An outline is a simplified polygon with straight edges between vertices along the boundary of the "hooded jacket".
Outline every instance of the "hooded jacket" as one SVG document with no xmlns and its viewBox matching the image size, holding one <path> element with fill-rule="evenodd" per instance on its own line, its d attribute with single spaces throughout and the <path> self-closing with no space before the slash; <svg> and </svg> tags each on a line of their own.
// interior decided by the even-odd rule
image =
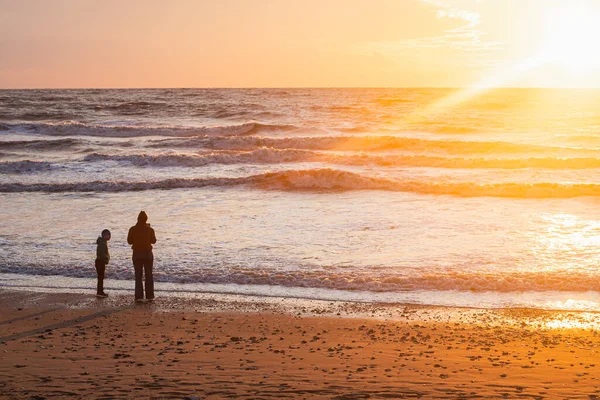
<svg viewBox="0 0 600 400">
<path fill-rule="evenodd" d="M 97 242 L 97 252 L 96 259 L 99 260 L 104 261 L 105 264 L 108 264 L 110 259 L 110 255 L 109 254 L 107 241 L 103 238 L 102 237 L 98 237 Z"/>
<path fill-rule="evenodd" d="M 152 251 L 152 244 L 156 244 L 156 239 L 154 229 L 150 227 L 150 225 L 146 223 L 138 223 L 129 229 L 127 240 L 127 242 L 131 245 L 134 252 Z"/>
</svg>

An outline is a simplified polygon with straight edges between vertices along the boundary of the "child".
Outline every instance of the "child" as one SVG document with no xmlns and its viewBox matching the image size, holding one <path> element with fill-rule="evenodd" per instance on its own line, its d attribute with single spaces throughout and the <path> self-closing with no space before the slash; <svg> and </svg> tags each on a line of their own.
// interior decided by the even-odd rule
<svg viewBox="0 0 600 400">
<path fill-rule="evenodd" d="M 97 253 L 95 262 L 95 266 L 97 273 L 97 297 L 105 298 L 109 296 L 103 291 L 103 283 L 105 272 L 105 266 L 109 263 L 110 257 L 107 242 L 111 239 L 111 235 L 110 230 L 106 229 L 101 232 L 101 237 L 98 237 L 97 242 Z"/>
</svg>

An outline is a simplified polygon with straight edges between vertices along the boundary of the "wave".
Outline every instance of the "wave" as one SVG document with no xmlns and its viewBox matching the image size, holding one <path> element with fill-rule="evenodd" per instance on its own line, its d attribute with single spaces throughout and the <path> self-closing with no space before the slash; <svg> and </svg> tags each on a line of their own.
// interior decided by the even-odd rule
<svg viewBox="0 0 600 400">
<path fill-rule="evenodd" d="M 60 101 L 65 102 L 72 101 L 76 101 L 77 99 L 76 97 L 68 96 L 64 95 L 46 96 L 41 96 L 37 98 L 38 101 L 47 102 L 58 102 Z"/>
<path fill-rule="evenodd" d="M 34 121 L 40 121 L 49 120 L 60 121 L 79 117 L 79 115 L 72 113 L 64 113 L 56 111 L 32 111 L 23 113 L 13 114 L 1 114 L 0 117 L 5 120 L 11 120 Z"/>
<path fill-rule="evenodd" d="M 523 198 L 569 198 L 583 196 L 600 196 L 600 184 L 582 183 L 525 183 L 515 182 L 482 184 L 471 182 L 458 182 L 415 180 L 399 180 L 366 176 L 351 172 L 324 168 L 325 169 L 293 170 L 266 173 L 236 178 L 175 178 L 153 181 L 95 181 L 72 183 L 8 183 L 0 184 L 0 192 L 115 192 L 201 188 L 210 186 L 227 187 L 244 185 L 251 188 L 263 190 L 332 192 L 360 190 L 376 190 L 404 192 L 432 195 L 450 195 L 462 197 L 500 197 Z"/>
<path fill-rule="evenodd" d="M 311 151 L 287 149 L 282 150 L 265 148 L 261 148 L 253 151 L 240 153 L 222 152 L 195 155 L 185 154 L 143 154 L 121 155 L 111 155 L 100 153 L 93 153 L 86 156 L 83 160 L 88 162 L 105 161 L 111 161 L 126 162 L 136 166 L 178 167 L 176 166 L 191 167 L 198 167 L 211 164 L 273 164 L 291 162 L 302 162 L 316 160 L 324 157 Z"/>
<path fill-rule="evenodd" d="M 415 102 L 415 98 L 394 97 L 387 97 L 385 98 L 380 98 L 376 100 L 376 103 L 386 106 L 392 105 L 400 103 L 400 104 L 405 103 L 411 103 Z"/>
<path fill-rule="evenodd" d="M 430 291 L 495 292 L 502 293 L 559 291 L 557 292 L 576 292 L 600 291 L 600 280 L 597 273 L 589 272 L 568 272 L 562 271 L 485 273 L 471 272 L 444 272 L 437 270 L 433 272 L 418 275 L 414 272 L 404 273 L 377 273 L 373 269 L 361 270 L 346 267 L 342 270 L 332 267 L 324 267 L 305 265 L 300 268 L 285 270 L 254 266 L 250 267 L 221 265 L 217 268 L 189 268 L 181 264 L 164 264 L 155 273 L 155 280 L 159 282 L 256 285 L 312 288 L 354 291 L 387 292 Z M 15 273 L 33 275 L 55 275 L 93 278 L 95 273 L 90 269 L 82 269 L 80 265 L 56 264 L 49 263 L 25 265 L 17 264 L 12 260 L 0 258 L 0 273 Z M 126 263 L 112 266 L 111 277 L 123 280 L 133 280 L 133 271 Z M 405 268 L 388 267 L 393 271 L 400 271 Z"/>
<path fill-rule="evenodd" d="M 555 135 L 559 140 L 563 140 L 571 143 L 584 144 L 588 144 L 597 145 L 600 140 L 600 134 L 563 134 L 559 135 Z"/>
<path fill-rule="evenodd" d="M 21 161 L 0 161 L 0 173 L 15 174 L 30 173 L 32 172 L 47 171 L 55 168 L 55 165 L 49 162 L 39 161 L 23 160 Z"/>
<path fill-rule="evenodd" d="M 213 164 L 273 164 L 297 162 L 321 162 L 331 164 L 357 166 L 374 165 L 382 167 L 416 167 L 480 169 L 523 169 L 527 168 L 560 169 L 581 169 L 600 168 L 600 158 L 592 157 L 568 158 L 555 157 L 525 158 L 471 158 L 424 156 L 418 155 L 412 156 L 357 154 L 338 154 L 319 151 L 292 149 L 279 149 L 263 147 L 253 151 L 235 152 L 230 151 L 202 154 L 149 154 L 111 155 L 96 152 L 88 155 L 83 160 L 88 162 L 107 161 L 127 162 L 137 166 L 176 167 L 198 167 Z"/>
<path fill-rule="evenodd" d="M 392 166 L 444 168 L 469 169 L 526 169 L 530 168 L 539 169 L 585 169 L 600 168 L 600 158 L 596 157 L 576 157 L 572 158 L 564 157 L 536 157 L 514 158 L 473 158 L 451 157 L 419 156 L 421 155 L 409 156 L 373 156 L 361 155 L 346 157 L 334 157 L 327 162 L 350 165 L 363 165 Z"/>
<path fill-rule="evenodd" d="M 61 149 L 78 146 L 85 143 L 79 140 L 67 138 L 68 139 L 46 140 L 12 140 L 0 141 L 0 149 L 34 149 L 38 150 L 53 149 Z"/>
<path fill-rule="evenodd" d="M 437 126 L 431 127 L 427 129 L 434 133 L 447 134 L 468 134 L 479 133 L 483 131 L 478 128 L 471 126 L 463 126 L 449 125 L 447 126 Z"/>
<path fill-rule="evenodd" d="M 442 290 L 480 292 L 535 292 L 554 291 L 577 292 L 600 291 L 600 280 L 598 275 L 593 273 L 537 272 L 491 273 L 448 273 L 444 272 L 420 275 L 374 274 L 372 270 L 365 272 L 341 272 L 333 269 L 305 268 L 299 271 L 274 272 L 265 268 L 253 269 L 236 268 L 232 267 L 223 272 L 215 271 L 186 271 L 182 274 L 180 268 L 169 269 L 158 279 L 165 281 L 184 283 L 200 283 L 270 285 L 357 291 L 386 292 L 401 292 L 415 290 Z"/>
<path fill-rule="evenodd" d="M 534 153 L 546 155 L 568 153 L 588 154 L 591 150 L 579 148 L 513 143 L 509 142 L 491 141 L 434 140 L 397 136 L 326 136 L 312 137 L 308 136 L 290 137 L 265 137 L 246 135 L 247 136 L 223 137 L 199 137 L 155 140 L 150 142 L 148 146 L 154 148 L 205 148 L 217 150 L 231 150 L 248 151 L 263 147 L 280 149 L 323 150 L 348 151 L 364 151 L 368 152 L 390 150 L 427 151 L 448 154 L 517 154 Z"/>
<path fill-rule="evenodd" d="M 0 192 L 6 193 L 19 192 L 46 192 L 50 193 L 63 192 L 117 192 L 136 191 L 159 190 L 190 188 L 200 188 L 210 186 L 217 186 L 221 187 L 241 185 L 246 184 L 251 182 L 253 177 L 243 177 L 239 178 L 173 178 L 155 181 L 94 181 L 71 183 L 37 183 L 32 184 L 16 183 L 12 183 L 0 184 Z"/>
<path fill-rule="evenodd" d="M 99 105 L 92 108 L 98 110 L 103 110 L 130 111 L 135 111 L 139 110 L 144 111 L 151 109 L 168 107 L 168 104 L 164 102 L 133 101 L 132 101 L 130 102 L 126 102 L 113 105 Z"/>
<path fill-rule="evenodd" d="M 157 126 L 105 125 L 97 125 L 70 121 L 61 123 L 17 124 L 4 124 L 11 130 L 24 130 L 30 133 L 52 136 L 86 136 L 109 137 L 135 137 L 154 136 L 187 137 L 202 136 L 206 137 L 217 136 L 226 136 L 249 135 L 270 132 L 295 130 L 296 126 L 288 125 L 264 124 L 256 122 L 232 125 L 201 127 L 185 127 L 181 126 L 161 127 Z"/>
</svg>

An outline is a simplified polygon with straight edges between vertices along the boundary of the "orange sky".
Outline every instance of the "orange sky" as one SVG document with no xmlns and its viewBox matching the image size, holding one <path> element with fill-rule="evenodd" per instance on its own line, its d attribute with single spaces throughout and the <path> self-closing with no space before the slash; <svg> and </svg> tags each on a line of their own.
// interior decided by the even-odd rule
<svg viewBox="0 0 600 400">
<path fill-rule="evenodd" d="M 352 87 L 469 86 L 480 84 L 498 86 L 600 87 L 600 58 L 588 55 L 597 50 L 591 43 L 597 39 L 595 23 L 600 3 L 593 0 L 224 0 L 52 0 L 0 0 L 0 88 L 62 87 Z"/>
</svg>

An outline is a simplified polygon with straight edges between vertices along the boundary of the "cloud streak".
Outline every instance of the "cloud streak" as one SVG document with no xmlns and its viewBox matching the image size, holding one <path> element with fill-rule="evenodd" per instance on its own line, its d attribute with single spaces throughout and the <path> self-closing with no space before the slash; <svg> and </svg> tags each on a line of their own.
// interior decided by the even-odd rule
<svg viewBox="0 0 600 400">
<path fill-rule="evenodd" d="M 421 2 L 438 8 L 436 15 L 439 19 L 445 18 L 456 19 L 461 19 L 469 23 L 463 28 L 469 28 L 477 26 L 481 23 L 481 15 L 478 13 L 466 10 L 451 7 L 438 1 L 432 0 L 420 0 Z"/>
<path fill-rule="evenodd" d="M 503 42 L 495 41 L 487 41 L 482 39 L 487 33 L 477 28 L 481 23 L 481 17 L 479 13 L 450 6 L 436 0 L 417 0 L 420 2 L 435 8 L 435 18 L 440 19 L 457 19 L 465 23 L 453 29 L 448 29 L 441 35 L 390 42 L 372 42 L 362 43 L 357 46 L 357 50 L 363 53 L 376 52 L 395 58 L 408 58 L 413 59 L 424 58 L 426 53 L 434 49 L 443 49 L 456 52 L 458 64 L 470 67 L 487 67 L 496 63 L 493 57 L 495 52 L 503 47 Z"/>
</svg>

